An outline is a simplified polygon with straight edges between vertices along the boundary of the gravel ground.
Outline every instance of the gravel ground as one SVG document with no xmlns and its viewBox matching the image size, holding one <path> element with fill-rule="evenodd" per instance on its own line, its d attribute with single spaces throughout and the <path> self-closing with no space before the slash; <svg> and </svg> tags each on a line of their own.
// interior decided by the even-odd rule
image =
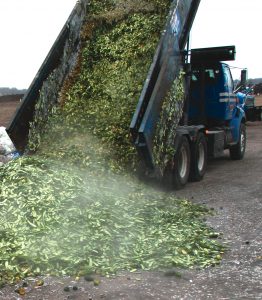
<svg viewBox="0 0 262 300">
<path fill-rule="evenodd" d="M 36 287 L 36 279 L 27 279 L 28 285 L 25 289 L 26 295 L 21 297 L 15 292 L 16 286 L 9 286 L 0 290 L 0 300 L 17 299 L 84 299 L 104 299 L 109 300 L 131 299 L 135 300 L 162 299 L 262 299 L 262 193 L 262 123 L 256 122 L 247 125 L 248 139 L 247 153 L 243 161 L 231 161 L 227 152 L 222 158 L 214 160 L 209 163 L 207 174 L 202 182 L 188 184 L 183 190 L 176 192 L 178 197 L 191 199 L 194 203 L 202 203 L 215 210 L 216 215 L 207 219 L 208 223 L 218 231 L 223 233 L 223 241 L 228 244 L 228 250 L 224 256 L 221 265 L 203 270 L 174 270 L 168 273 L 152 272 L 122 273 L 114 278 L 100 278 L 101 282 L 96 287 L 93 282 L 88 282 L 83 279 L 63 278 L 43 278 L 44 286 Z M 64 286 L 69 286 L 69 291 L 64 291 Z M 77 290 L 73 290 L 73 286 L 77 286 Z"/>
</svg>

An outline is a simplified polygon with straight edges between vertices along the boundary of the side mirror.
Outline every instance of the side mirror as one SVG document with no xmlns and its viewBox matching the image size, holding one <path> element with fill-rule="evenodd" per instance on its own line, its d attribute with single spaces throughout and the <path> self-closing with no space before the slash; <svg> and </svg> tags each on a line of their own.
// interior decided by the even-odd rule
<svg viewBox="0 0 262 300">
<path fill-rule="evenodd" d="M 242 71 L 241 69 L 241 85 L 245 87 L 247 84 L 247 69 L 243 69 Z"/>
</svg>

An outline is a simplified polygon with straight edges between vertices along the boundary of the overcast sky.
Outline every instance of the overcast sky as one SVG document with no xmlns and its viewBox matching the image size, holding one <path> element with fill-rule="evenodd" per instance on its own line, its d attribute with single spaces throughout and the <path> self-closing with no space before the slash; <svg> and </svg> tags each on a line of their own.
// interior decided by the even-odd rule
<svg viewBox="0 0 262 300">
<path fill-rule="evenodd" d="M 0 0 L 0 87 L 7 87 L 28 88 L 38 70 L 73 8 L 77 0 Z M 237 54 L 235 62 L 230 62 L 230 65 L 249 69 L 249 78 L 262 77 L 262 60 L 260 57 L 262 50 L 262 40 L 260 32 L 261 28 L 262 0 L 201 0 L 201 2 L 191 35 L 191 44 L 192 48 L 230 45 L 236 45 Z M 239 77 L 240 71 L 236 69 L 233 73 L 235 79 Z"/>
<path fill-rule="evenodd" d="M 261 57 L 262 49 L 262 37 L 261 33 L 262 25 L 262 0 L 201 0 L 200 6 L 191 33 L 191 44 L 192 48 L 221 46 L 232 45 L 236 45 L 236 60 L 232 62 L 228 62 L 229 65 L 244 68 L 248 68 L 248 74 L 249 78 L 255 78 L 262 77 L 262 61 Z M 232 70 L 233 75 L 237 80 L 240 76 L 240 70 Z"/>
</svg>

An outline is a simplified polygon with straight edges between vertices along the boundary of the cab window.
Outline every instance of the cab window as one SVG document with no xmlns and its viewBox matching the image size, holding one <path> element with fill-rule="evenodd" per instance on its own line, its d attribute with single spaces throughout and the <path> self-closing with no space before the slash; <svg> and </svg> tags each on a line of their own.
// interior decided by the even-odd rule
<svg viewBox="0 0 262 300">
<path fill-rule="evenodd" d="M 205 82 L 207 84 L 216 84 L 218 81 L 220 72 L 219 69 L 213 68 L 205 68 L 207 69 L 202 69 L 202 72 L 204 72 Z M 201 80 L 201 71 L 199 70 L 194 70 L 192 71 L 191 82 L 194 83 L 199 83 Z"/>
<path fill-rule="evenodd" d="M 233 80 L 232 77 L 230 70 L 227 66 L 224 67 L 225 77 L 225 86 L 228 86 L 228 90 L 229 92 L 233 92 L 234 86 Z"/>
</svg>

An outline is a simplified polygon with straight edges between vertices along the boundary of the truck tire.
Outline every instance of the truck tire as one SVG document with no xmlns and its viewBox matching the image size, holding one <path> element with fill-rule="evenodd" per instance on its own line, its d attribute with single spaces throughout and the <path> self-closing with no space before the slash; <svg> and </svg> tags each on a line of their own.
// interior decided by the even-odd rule
<svg viewBox="0 0 262 300">
<path fill-rule="evenodd" d="M 231 159 L 234 160 L 239 160 L 243 159 L 245 153 L 246 145 L 246 128 L 244 123 L 241 123 L 240 128 L 239 140 L 237 144 L 229 148 L 230 154 Z"/>
<path fill-rule="evenodd" d="M 207 143 L 205 135 L 201 132 L 200 132 L 197 137 L 196 141 L 191 145 L 191 161 L 190 176 L 190 180 L 194 181 L 198 181 L 202 180 L 205 174 L 207 165 Z"/>
<path fill-rule="evenodd" d="M 190 152 L 190 148 L 188 140 L 186 136 L 181 136 L 176 149 L 176 154 L 175 154 L 172 162 L 172 166 L 169 166 L 165 173 L 164 179 L 164 183 L 166 187 L 170 189 L 181 189 L 187 182 L 189 177 L 190 169 L 190 158 L 191 160 Z"/>
</svg>

